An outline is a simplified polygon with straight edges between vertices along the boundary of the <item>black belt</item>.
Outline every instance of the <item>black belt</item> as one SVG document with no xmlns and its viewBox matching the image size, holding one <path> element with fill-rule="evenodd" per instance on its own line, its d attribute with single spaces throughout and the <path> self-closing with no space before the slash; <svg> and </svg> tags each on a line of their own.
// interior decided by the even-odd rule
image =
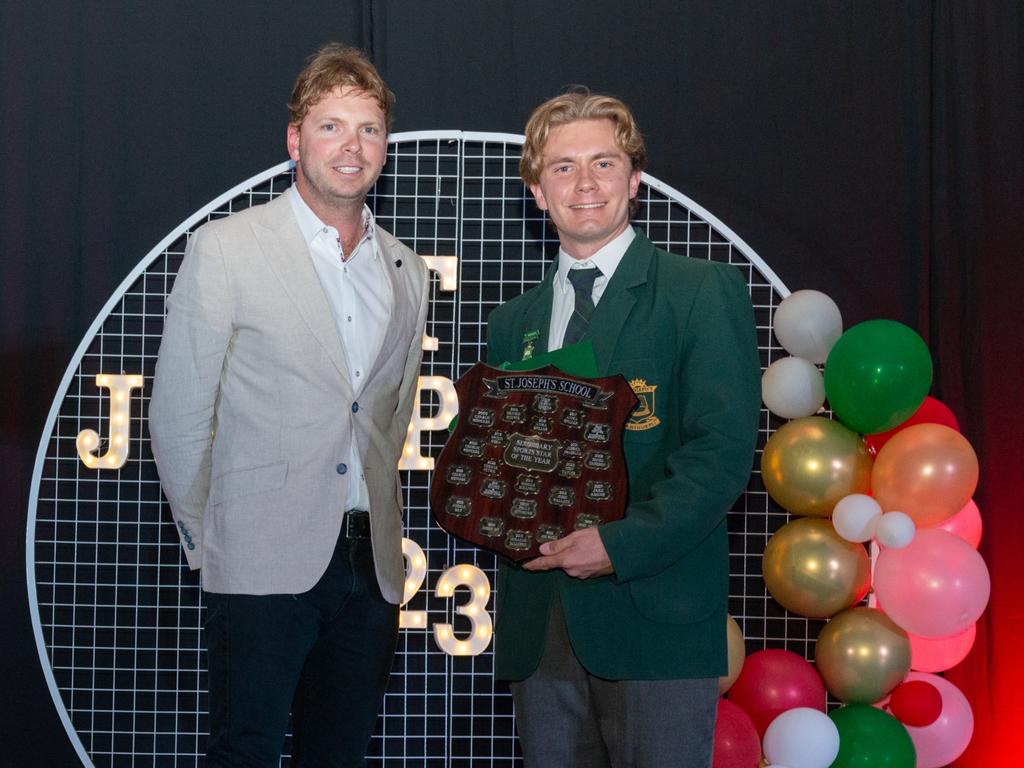
<svg viewBox="0 0 1024 768">
<path fill-rule="evenodd" d="M 342 533 L 347 539 L 369 539 L 371 536 L 369 514 L 367 511 L 353 509 L 345 512 L 343 524 Z"/>
</svg>

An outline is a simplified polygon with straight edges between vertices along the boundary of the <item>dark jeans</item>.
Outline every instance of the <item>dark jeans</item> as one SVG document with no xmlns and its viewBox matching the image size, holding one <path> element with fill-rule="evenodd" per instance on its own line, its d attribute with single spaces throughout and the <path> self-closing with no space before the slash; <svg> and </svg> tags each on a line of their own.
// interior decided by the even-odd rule
<svg viewBox="0 0 1024 768">
<path fill-rule="evenodd" d="M 291 710 L 293 717 L 293 765 L 300 768 L 365 766 L 365 750 L 373 733 L 397 643 L 398 607 L 383 600 L 377 584 L 369 539 L 346 539 L 343 531 L 326 572 L 311 590 L 302 594 L 247 595 L 206 593 L 207 611 L 204 627 L 209 669 L 210 732 L 206 763 L 207 768 L 277 767 Z"/>
</svg>

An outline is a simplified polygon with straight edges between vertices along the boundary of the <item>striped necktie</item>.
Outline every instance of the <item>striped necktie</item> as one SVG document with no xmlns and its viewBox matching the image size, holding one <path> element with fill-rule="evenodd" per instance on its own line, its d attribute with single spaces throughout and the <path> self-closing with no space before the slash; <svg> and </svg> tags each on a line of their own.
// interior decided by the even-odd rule
<svg viewBox="0 0 1024 768">
<path fill-rule="evenodd" d="M 568 278 L 574 289 L 574 309 L 566 328 L 563 340 L 563 347 L 578 342 L 586 335 L 590 317 L 595 307 L 592 297 L 593 286 L 596 279 L 602 275 L 600 270 L 596 267 L 583 269 L 569 269 Z"/>
</svg>

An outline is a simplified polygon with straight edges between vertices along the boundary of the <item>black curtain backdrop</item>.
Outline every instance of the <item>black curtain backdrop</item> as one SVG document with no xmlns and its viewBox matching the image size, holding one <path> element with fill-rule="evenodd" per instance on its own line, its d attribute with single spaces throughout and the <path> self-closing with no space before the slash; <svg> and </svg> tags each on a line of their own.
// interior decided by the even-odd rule
<svg viewBox="0 0 1024 768">
<path fill-rule="evenodd" d="M 1017 646 L 1024 635 L 1023 483 L 1017 469 L 1024 426 L 1018 394 L 1023 366 L 1016 311 L 1024 294 L 1024 215 L 1024 113 L 1022 76 L 1023 10 L 1015 1 L 810 2 L 793 0 L 514 2 L 199 2 L 193 1 L 9 2 L 0 5 L 0 126 L 5 154 L 0 230 L 0 358 L 3 401 L 0 456 L 3 472 L 0 619 L 4 689 L 0 765 L 77 765 L 46 689 L 31 632 L 25 586 L 26 509 L 35 451 L 59 380 L 89 325 L 123 278 L 158 241 L 196 209 L 248 177 L 285 159 L 285 101 L 303 59 L 323 42 L 335 39 L 365 48 L 398 96 L 395 130 L 458 129 L 520 133 L 531 108 L 566 85 L 580 83 L 619 95 L 632 105 L 649 142 L 650 172 L 706 207 L 749 243 L 793 290 L 809 286 L 834 297 L 847 325 L 881 316 L 910 324 L 929 342 L 937 371 L 932 393 L 953 408 L 982 462 L 982 480 L 976 498 L 987 526 L 981 550 L 993 575 L 993 597 L 970 658 L 950 675 L 973 702 L 977 736 L 959 766 L 1009 765 L 1016 759 L 1024 668 Z"/>
</svg>

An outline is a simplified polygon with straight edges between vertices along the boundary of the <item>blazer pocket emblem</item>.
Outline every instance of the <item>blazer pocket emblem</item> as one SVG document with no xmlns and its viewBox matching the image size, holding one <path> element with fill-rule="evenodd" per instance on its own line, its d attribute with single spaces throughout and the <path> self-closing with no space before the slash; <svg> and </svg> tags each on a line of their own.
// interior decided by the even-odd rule
<svg viewBox="0 0 1024 768">
<path fill-rule="evenodd" d="M 656 414 L 656 391 L 659 385 L 653 384 L 648 384 L 646 380 L 641 378 L 634 378 L 629 381 L 630 386 L 637 397 L 639 402 L 626 425 L 626 429 L 632 431 L 641 431 L 651 429 L 660 424 L 661 420 Z"/>
</svg>

